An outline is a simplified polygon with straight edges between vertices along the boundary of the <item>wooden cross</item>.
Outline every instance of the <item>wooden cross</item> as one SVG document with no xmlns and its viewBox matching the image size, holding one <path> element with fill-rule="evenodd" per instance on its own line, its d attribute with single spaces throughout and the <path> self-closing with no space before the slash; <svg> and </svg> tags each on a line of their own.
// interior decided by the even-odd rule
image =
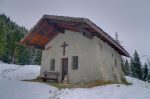
<svg viewBox="0 0 150 99">
<path fill-rule="evenodd" d="M 60 46 L 63 47 L 63 57 L 65 54 L 65 48 L 69 45 L 64 42 L 63 45 Z"/>
</svg>

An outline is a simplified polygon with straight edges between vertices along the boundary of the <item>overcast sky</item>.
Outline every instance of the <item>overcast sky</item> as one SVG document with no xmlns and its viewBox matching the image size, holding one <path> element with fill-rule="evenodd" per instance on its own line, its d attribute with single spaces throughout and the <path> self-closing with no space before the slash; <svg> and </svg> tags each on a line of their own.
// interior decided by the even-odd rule
<svg viewBox="0 0 150 99">
<path fill-rule="evenodd" d="M 34 26 L 37 21 L 43 16 L 43 14 L 55 15 L 59 15 L 77 17 L 84 17 L 89 19 L 99 26 L 100 27 L 111 36 L 114 38 L 115 36 L 115 32 L 118 32 L 120 40 L 124 42 L 122 44 L 128 52 L 132 55 L 134 51 L 136 49 L 142 58 L 142 59 L 146 59 L 148 55 L 150 58 L 150 0 L 0 0 L 0 13 L 4 13 L 10 17 L 13 21 L 22 26 L 24 26 L 28 29 L 29 29 Z M 143 55 L 147 55 L 147 56 L 144 57 L 143 56 Z"/>
</svg>

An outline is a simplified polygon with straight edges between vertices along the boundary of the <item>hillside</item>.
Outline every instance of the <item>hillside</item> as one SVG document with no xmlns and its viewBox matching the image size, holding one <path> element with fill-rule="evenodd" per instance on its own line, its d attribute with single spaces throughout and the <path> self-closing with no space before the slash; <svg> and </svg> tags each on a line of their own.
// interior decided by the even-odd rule
<svg viewBox="0 0 150 99">
<path fill-rule="evenodd" d="M 99 86 L 91 88 L 82 88 L 64 89 L 60 90 L 52 86 L 47 85 L 42 83 L 31 82 L 19 81 L 22 80 L 29 79 L 33 79 L 37 77 L 39 75 L 40 71 L 40 66 L 34 65 L 23 65 L 25 66 L 20 65 L 8 64 L 0 63 L 0 99 L 71 99 L 97 99 L 149 99 L 150 97 L 150 84 L 147 83 L 137 79 L 129 77 L 126 77 L 128 81 L 133 83 L 133 84 L 128 86 L 122 85 L 118 86 L 118 84 L 112 84 L 104 86 Z"/>
<path fill-rule="evenodd" d="M 31 48 L 27 48 L 19 44 L 20 40 L 28 33 L 28 30 L 24 28 L 26 27 L 20 26 L 18 25 L 14 22 L 8 17 L 4 14 L 0 14 L 0 60 L 6 63 L 11 63 L 20 64 L 24 65 L 22 64 L 40 64 L 41 56 L 41 52 L 40 50 L 36 50 Z"/>
</svg>

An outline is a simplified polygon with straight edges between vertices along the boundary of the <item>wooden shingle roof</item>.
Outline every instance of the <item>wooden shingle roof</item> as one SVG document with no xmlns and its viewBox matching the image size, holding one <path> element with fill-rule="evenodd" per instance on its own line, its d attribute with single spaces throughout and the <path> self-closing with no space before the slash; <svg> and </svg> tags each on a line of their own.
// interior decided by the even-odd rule
<svg viewBox="0 0 150 99">
<path fill-rule="evenodd" d="M 85 33 L 85 37 L 86 36 L 90 39 L 94 36 L 96 36 L 101 39 L 105 42 L 106 42 L 120 54 L 126 56 L 130 56 L 128 52 L 119 44 L 111 37 L 105 32 L 100 28 L 88 19 L 84 18 L 79 18 L 63 16 L 45 15 L 38 21 L 38 22 L 30 31 L 20 42 L 22 44 L 26 46 L 32 47 L 44 50 L 47 43 L 51 41 L 58 33 L 64 33 L 65 30 L 77 31 L 78 32 Z"/>
</svg>

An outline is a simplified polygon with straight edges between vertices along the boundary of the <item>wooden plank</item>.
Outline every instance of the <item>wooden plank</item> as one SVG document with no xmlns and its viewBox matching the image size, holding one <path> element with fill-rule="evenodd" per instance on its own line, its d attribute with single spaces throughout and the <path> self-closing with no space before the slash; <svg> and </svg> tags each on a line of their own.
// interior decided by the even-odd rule
<svg viewBox="0 0 150 99">
<path fill-rule="evenodd" d="M 59 27 L 57 23 L 53 22 L 51 22 L 47 21 L 49 25 L 53 27 L 55 32 L 64 33 L 65 31 L 65 29 L 61 27 Z"/>
</svg>

